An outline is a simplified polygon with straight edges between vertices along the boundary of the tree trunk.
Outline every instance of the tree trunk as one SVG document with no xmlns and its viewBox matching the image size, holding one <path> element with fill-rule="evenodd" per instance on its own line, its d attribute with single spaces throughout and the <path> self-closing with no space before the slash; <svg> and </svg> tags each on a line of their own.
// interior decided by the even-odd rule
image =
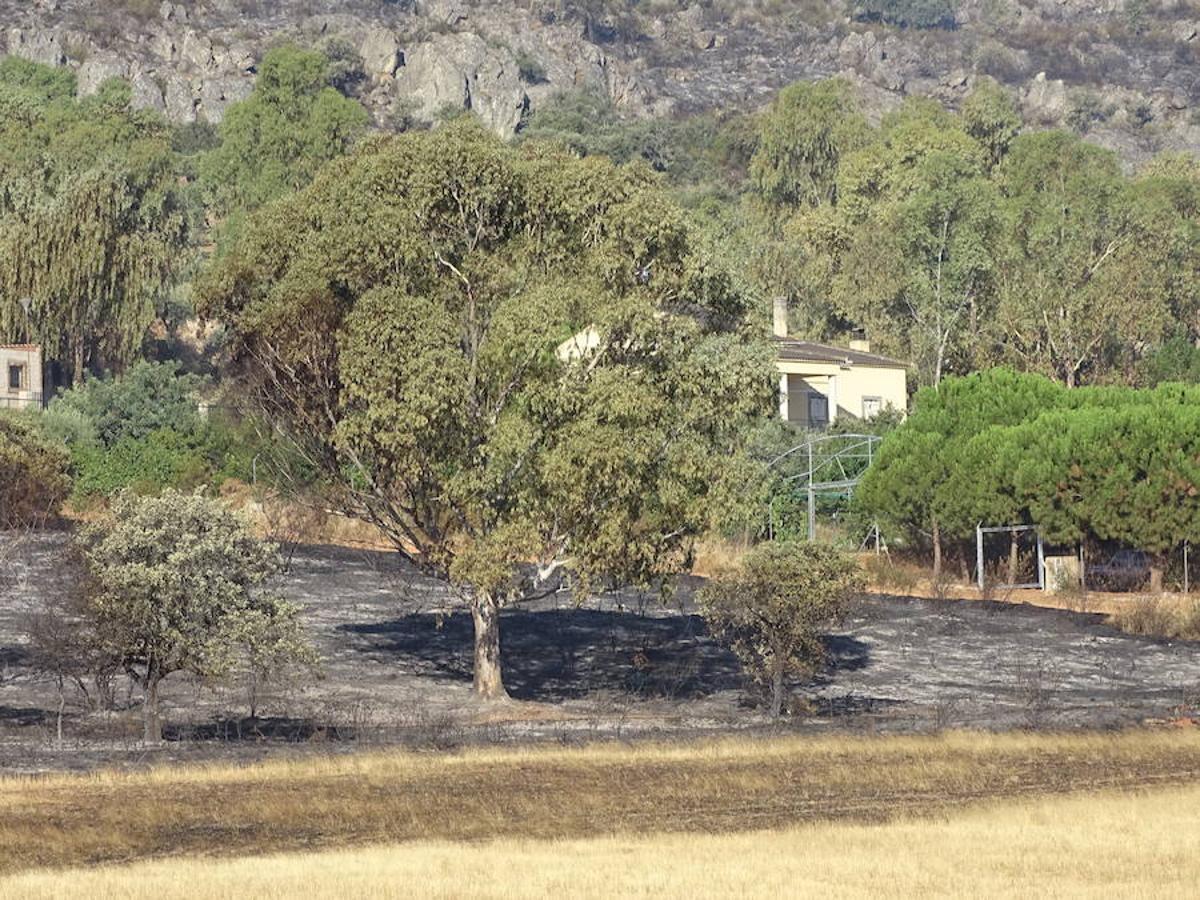
<svg viewBox="0 0 1200 900">
<path fill-rule="evenodd" d="M 1154 594 L 1161 594 L 1163 590 L 1164 573 L 1165 567 L 1163 561 L 1155 559 L 1151 564 L 1149 568 L 1149 591 Z"/>
<path fill-rule="evenodd" d="M 65 682 L 63 677 L 59 676 L 57 681 L 58 693 L 58 703 L 56 715 L 56 743 L 61 748 L 63 741 L 63 721 L 66 701 Z"/>
<path fill-rule="evenodd" d="M 162 727 L 159 710 L 158 688 L 161 677 L 155 674 L 147 675 L 143 708 L 144 742 L 148 744 L 156 744 L 162 742 Z"/>
<path fill-rule="evenodd" d="M 483 593 L 475 596 L 471 605 L 474 627 L 474 687 L 476 695 L 484 699 L 501 700 L 509 698 L 503 683 L 501 664 L 499 604 L 490 594 Z"/>
<path fill-rule="evenodd" d="M 73 360 L 72 387 L 80 387 L 84 379 L 85 357 L 85 347 L 84 343 L 81 339 L 75 342 L 73 349 Z"/>
<path fill-rule="evenodd" d="M 939 523 L 935 517 L 932 523 L 933 563 L 933 579 L 935 586 L 940 584 L 942 571 L 942 547 Z"/>
<path fill-rule="evenodd" d="M 1019 561 L 1019 552 L 1018 533 L 1014 531 L 1010 533 L 1010 546 L 1008 568 L 1008 584 L 1012 585 L 1017 583 L 1017 577 Z"/>
<path fill-rule="evenodd" d="M 773 719 L 777 719 L 781 716 L 783 703 L 784 683 L 784 674 L 782 662 L 775 662 L 773 666 L 772 679 L 772 697 L 771 714 Z"/>
</svg>

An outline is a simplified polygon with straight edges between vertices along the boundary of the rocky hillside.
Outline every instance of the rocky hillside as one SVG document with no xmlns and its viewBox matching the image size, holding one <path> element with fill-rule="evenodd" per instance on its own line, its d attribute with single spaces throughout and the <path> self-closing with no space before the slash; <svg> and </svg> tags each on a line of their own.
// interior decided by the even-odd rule
<svg viewBox="0 0 1200 900">
<path fill-rule="evenodd" d="M 871 111 L 878 114 L 908 94 L 930 95 L 953 106 L 981 75 L 991 75 L 1017 90 L 1029 122 L 1075 127 L 1134 161 L 1158 150 L 1200 147 L 1200 2 L 1181 0 L 945 0 L 950 13 L 930 27 L 917 27 L 886 11 L 904 0 L 874 0 L 865 5 L 811 0 L 503 0 L 201 0 L 191 3 L 138 0 L 1 0 L 0 51 L 76 70 L 81 93 L 93 92 L 108 77 L 121 76 L 132 82 L 136 104 L 161 109 L 175 121 L 219 121 L 227 107 L 251 91 L 257 62 L 267 47 L 284 40 L 324 47 L 341 62 L 345 89 L 358 95 L 383 127 L 432 118 L 450 108 L 470 108 L 499 134 L 512 134 L 531 110 L 557 92 L 587 87 L 604 93 L 631 115 L 669 115 L 714 108 L 755 108 L 777 89 L 792 80 L 841 74 L 859 85 Z"/>
</svg>

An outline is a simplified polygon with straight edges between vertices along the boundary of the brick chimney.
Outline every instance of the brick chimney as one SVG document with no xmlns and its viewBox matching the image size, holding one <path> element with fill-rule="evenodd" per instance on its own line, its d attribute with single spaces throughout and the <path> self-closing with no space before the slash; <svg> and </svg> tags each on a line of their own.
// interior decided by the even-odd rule
<svg viewBox="0 0 1200 900">
<path fill-rule="evenodd" d="M 773 333 L 775 337 L 786 338 L 788 335 L 788 306 L 786 297 L 776 297 L 773 302 Z"/>
<path fill-rule="evenodd" d="M 856 329 L 851 335 L 849 342 L 849 349 L 859 352 L 867 353 L 871 353 L 871 344 L 864 329 Z"/>
</svg>

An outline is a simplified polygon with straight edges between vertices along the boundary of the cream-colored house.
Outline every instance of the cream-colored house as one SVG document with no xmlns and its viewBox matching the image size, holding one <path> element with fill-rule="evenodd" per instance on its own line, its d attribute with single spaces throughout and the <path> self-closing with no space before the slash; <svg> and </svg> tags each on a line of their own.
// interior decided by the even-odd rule
<svg viewBox="0 0 1200 900">
<path fill-rule="evenodd" d="M 871 353 L 869 343 L 864 340 L 851 340 L 849 347 L 839 347 L 791 338 L 787 334 L 786 308 L 777 303 L 774 318 L 775 343 L 777 350 L 777 367 L 780 374 L 780 414 L 784 420 L 806 428 L 823 429 L 835 420 L 847 417 L 860 420 L 869 419 L 891 407 L 903 413 L 907 411 L 907 366 L 902 362 Z"/>
<path fill-rule="evenodd" d="M 41 408 L 44 404 L 44 373 L 42 352 L 40 346 L 32 344 L 0 345 L 0 376 L 3 380 L 0 384 L 0 409 L 10 408 Z"/>
</svg>

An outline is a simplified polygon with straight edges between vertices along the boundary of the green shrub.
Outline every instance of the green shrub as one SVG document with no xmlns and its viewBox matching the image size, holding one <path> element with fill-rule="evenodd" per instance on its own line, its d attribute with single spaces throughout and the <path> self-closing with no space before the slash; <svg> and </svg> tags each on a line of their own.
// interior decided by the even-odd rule
<svg viewBox="0 0 1200 900">
<path fill-rule="evenodd" d="M 744 556 L 740 568 L 716 576 L 701 590 L 698 598 L 704 618 L 715 636 L 726 641 L 755 679 L 770 687 L 772 716 L 781 714 L 785 676 L 791 674 L 810 675 L 823 661 L 825 653 L 820 631 L 841 619 L 852 596 L 865 588 L 863 575 L 853 558 L 832 547 L 816 543 L 772 542 L 759 545 Z"/>
<path fill-rule="evenodd" d="M 196 396 L 205 381 L 197 376 L 178 373 L 173 364 L 139 361 L 120 378 L 87 379 L 81 387 L 68 391 L 52 403 L 48 411 L 62 421 L 71 416 L 86 418 L 92 422 L 96 438 L 101 444 L 111 447 L 126 439 L 139 440 L 159 430 L 171 430 L 181 433 L 191 433 L 199 427 L 200 421 Z"/>
<path fill-rule="evenodd" d="M 168 429 L 162 429 L 140 438 L 125 437 L 110 447 L 96 446 L 76 448 L 72 454 L 72 463 L 75 470 L 75 493 L 81 497 L 107 496 L 127 486 L 140 493 L 156 493 L 167 487 L 193 487 L 208 481 L 212 468 L 195 436 L 184 435 Z"/>
<path fill-rule="evenodd" d="M 864 0 L 858 7 L 858 18 L 868 20 L 877 20 L 902 27 L 923 28 L 955 28 L 955 17 L 957 10 L 957 0 Z"/>
<path fill-rule="evenodd" d="M 5 414 L 0 416 L 0 529 L 44 524 L 46 520 L 57 516 L 70 489 L 67 454 L 62 448 L 46 442 L 33 425 L 22 417 Z"/>
</svg>

